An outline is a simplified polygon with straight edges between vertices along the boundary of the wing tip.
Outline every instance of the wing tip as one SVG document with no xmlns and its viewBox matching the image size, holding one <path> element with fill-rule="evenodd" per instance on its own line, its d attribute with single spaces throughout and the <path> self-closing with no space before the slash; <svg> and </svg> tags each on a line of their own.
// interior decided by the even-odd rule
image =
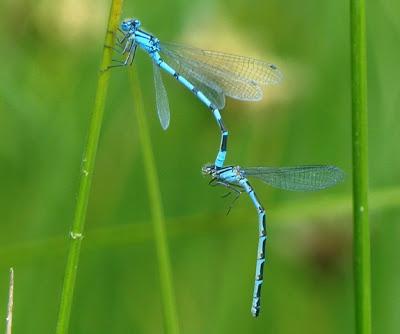
<svg viewBox="0 0 400 334">
<path fill-rule="evenodd" d="M 164 131 L 166 131 L 169 127 L 169 121 L 165 123 L 161 122 L 161 126 Z"/>
<path fill-rule="evenodd" d="M 331 170 L 334 171 L 335 175 L 334 174 L 335 183 L 334 183 L 335 185 L 341 182 L 345 179 L 346 175 L 346 173 L 340 168 L 336 166 L 330 166 Z"/>
<path fill-rule="evenodd" d="M 279 68 L 277 65 L 270 63 L 269 62 L 268 67 L 272 70 L 271 74 L 271 78 L 268 79 L 268 83 L 272 85 L 276 85 L 281 83 L 284 79 L 284 77 L 283 73 Z"/>
</svg>

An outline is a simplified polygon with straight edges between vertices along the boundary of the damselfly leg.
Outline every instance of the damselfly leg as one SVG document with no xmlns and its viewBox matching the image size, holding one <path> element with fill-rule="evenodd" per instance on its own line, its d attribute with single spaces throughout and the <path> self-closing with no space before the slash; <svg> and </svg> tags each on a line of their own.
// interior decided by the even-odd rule
<svg viewBox="0 0 400 334">
<path fill-rule="evenodd" d="M 226 198 L 232 194 L 233 192 L 235 195 L 229 206 L 226 214 L 228 215 L 233 207 L 237 200 L 243 192 L 243 188 L 237 185 L 222 181 L 216 178 L 213 178 L 209 183 L 209 185 L 214 187 L 219 185 L 228 188 L 230 191 L 220 197 L 225 198 Z"/>
</svg>

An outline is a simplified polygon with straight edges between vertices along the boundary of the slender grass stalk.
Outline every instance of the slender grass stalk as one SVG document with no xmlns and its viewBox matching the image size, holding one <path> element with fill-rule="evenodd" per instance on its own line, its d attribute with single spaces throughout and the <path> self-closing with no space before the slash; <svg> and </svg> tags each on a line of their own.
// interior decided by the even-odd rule
<svg viewBox="0 0 400 334">
<path fill-rule="evenodd" d="M 87 140 L 82 161 L 82 165 L 79 189 L 75 210 L 75 214 L 70 235 L 70 240 L 68 257 L 65 272 L 58 318 L 56 334 L 64 334 L 68 333 L 69 324 L 76 278 L 78 267 L 87 209 L 94 169 L 96 155 L 104 111 L 106 97 L 110 75 L 110 71 L 106 70 L 111 63 L 112 55 L 112 50 L 109 46 L 114 46 L 114 34 L 119 23 L 123 0 L 113 0 L 111 5 L 100 70 L 94 106 L 89 126 Z"/>
<path fill-rule="evenodd" d="M 366 44 L 366 33 L 365 0 L 350 0 L 351 40 L 351 69 L 352 91 L 352 139 L 353 145 L 352 149 L 353 153 L 353 204 L 354 226 L 353 230 L 354 236 L 354 260 L 355 303 L 356 325 L 356 334 L 371 334 L 371 302 L 370 245 L 369 217 L 368 200 L 368 127 L 367 104 L 367 67 Z"/>
<path fill-rule="evenodd" d="M 134 102 L 134 106 L 138 123 L 138 131 L 143 154 L 150 203 L 155 239 L 158 262 L 161 288 L 163 305 L 163 313 L 165 324 L 166 333 L 171 334 L 179 334 L 179 329 L 176 302 L 172 280 L 172 273 L 165 226 L 165 221 L 157 173 L 149 131 L 144 110 L 144 104 L 137 72 L 133 67 L 130 73 Z"/>
<path fill-rule="evenodd" d="M 10 274 L 9 291 L 9 295 L 7 311 L 6 324 L 6 334 L 12 334 L 12 318 L 13 314 L 14 294 L 14 272 L 13 268 L 10 268 Z"/>
</svg>

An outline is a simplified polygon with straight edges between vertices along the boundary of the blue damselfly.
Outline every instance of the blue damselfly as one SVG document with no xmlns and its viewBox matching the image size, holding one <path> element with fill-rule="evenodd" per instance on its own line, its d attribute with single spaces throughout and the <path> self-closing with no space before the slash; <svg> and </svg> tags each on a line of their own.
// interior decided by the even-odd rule
<svg viewBox="0 0 400 334">
<path fill-rule="evenodd" d="M 285 167 L 276 168 L 270 167 L 260 167 L 244 168 L 237 166 L 228 166 L 218 169 L 213 165 L 207 165 L 202 168 L 203 174 L 211 176 L 210 185 L 215 186 L 220 185 L 226 187 L 236 193 L 235 201 L 242 192 L 247 192 L 258 212 L 259 236 L 254 289 L 251 310 L 252 316 L 258 317 L 260 310 L 260 305 L 261 289 L 263 281 L 263 271 L 265 260 L 265 246 L 267 238 L 266 229 L 266 212 L 256 195 L 253 188 L 249 182 L 247 177 L 253 177 L 261 180 L 271 186 L 285 190 L 296 191 L 315 191 L 324 189 L 335 185 L 344 179 L 344 174 L 342 170 L 333 166 L 319 165 L 307 166 Z"/>
<path fill-rule="evenodd" d="M 154 78 L 156 93 L 156 102 L 158 115 L 163 129 L 167 129 L 170 121 L 170 110 L 166 91 L 161 77 L 160 68 L 175 78 L 185 87 L 191 91 L 196 97 L 210 109 L 219 127 L 221 134 L 221 141 L 215 163 L 216 168 L 222 168 L 226 157 L 228 133 L 219 111 L 225 107 L 225 96 L 244 101 L 259 101 L 263 95 L 262 86 L 280 83 L 283 75 L 276 65 L 259 60 L 220 52 L 205 50 L 174 44 L 160 42 L 158 38 L 140 28 L 142 23 L 137 19 L 129 18 L 122 21 L 119 31 L 123 35 L 117 41 L 118 52 L 125 58 L 114 61 L 118 64 L 109 67 L 126 66 L 132 64 L 138 46 L 146 52 L 153 59 Z"/>
</svg>

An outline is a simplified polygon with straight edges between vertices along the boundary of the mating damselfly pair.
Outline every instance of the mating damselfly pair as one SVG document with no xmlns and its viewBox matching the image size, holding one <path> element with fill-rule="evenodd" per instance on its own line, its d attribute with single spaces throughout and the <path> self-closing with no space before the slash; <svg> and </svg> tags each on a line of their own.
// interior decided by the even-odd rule
<svg viewBox="0 0 400 334">
<path fill-rule="evenodd" d="M 263 86 L 278 84 L 282 79 L 282 74 L 276 65 L 256 59 L 219 52 L 199 49 L 175 44 L 160 42 L 158 38 L 140 28 L 142 23 L 137 19 L 129 18 L 122 21 L 119 31 L 121 35 L 117 40 L 117 50 L 122 58 L 114 61 L 118 64 L 109 67 L 126 66 L 132 64 L 138 47 L 145 51 L 152 58 L 156 96 L 156 103 L 159 120 L 163 129 L 167 129 L 170 121 L 170 110 L 166 91 L 161 77 L 160 68 L 173 77 L 196 96 L 212 113 L 218 125 L 221 135 L 221 139 L 214 165 L 205 165 L 202 170 L 204 174 L 212 177 L 210 184 L 224 186 L 235 192 L 239 196 L 242 192 L 246 192 L 257 209 L 259 220 L 259 239 L 257 253 L 256 273 L 251 311 L 254 316 L 258 316 L 260 309 L 261 288 L 263 281 L 263 268 L 265 260 L 266 227 L 265 223 L 266 219 L 265 211 L 246 177 L 253 176 L 262 180 L 269 185 L 286 190 L 301 191 L 312 191 L 324 189 L 334 185 L 343 179 L 343 172 L 337 167 L 323 165 L 273 168 L 269 167 L 242 168 L 238 166 L 224 166 L 226 157 L 228 133 L 219 111 L 225 107 L 225 98 L 229 97 L 244 101 L 258 101 L 263 97 Z"/>
<path fill-rule="evenodd" d="M 123 35 L 117 42 L 124 60 L 114 60 L 118 63 L 110 67 L 126 66 L 132 64 L 138 47 L 144 50 L 153 59 L 153 68 L 156 93 L 156 102 L 158 115 L 163 129 L 167 129 L 170 121 L 170 113 L 166 90 L 164 86 L 159 68 L 163 69 L 167 73 L 172 76 L 185 87 L 191 91 L 212 113 L 219 127 L 221 134 L 221 140 L 219 150 L 214 164 L 218 168 L 223 167 L 226 157 L 228 133 L 219 111 L 225 107 L 225 96 L 240 100 L 249 101 L 257 101 L 261 99 L 263 94 L 262 86 L 279 83 L 283 77 L 276 65 L 245 57 L 218 52 L 198 49 L 170 43 L 162 43 L 153 35 L 140 29 L 141 23 L 138 19 L 125 19 L 120 26 L 120 31 Z"/>
</svg>

